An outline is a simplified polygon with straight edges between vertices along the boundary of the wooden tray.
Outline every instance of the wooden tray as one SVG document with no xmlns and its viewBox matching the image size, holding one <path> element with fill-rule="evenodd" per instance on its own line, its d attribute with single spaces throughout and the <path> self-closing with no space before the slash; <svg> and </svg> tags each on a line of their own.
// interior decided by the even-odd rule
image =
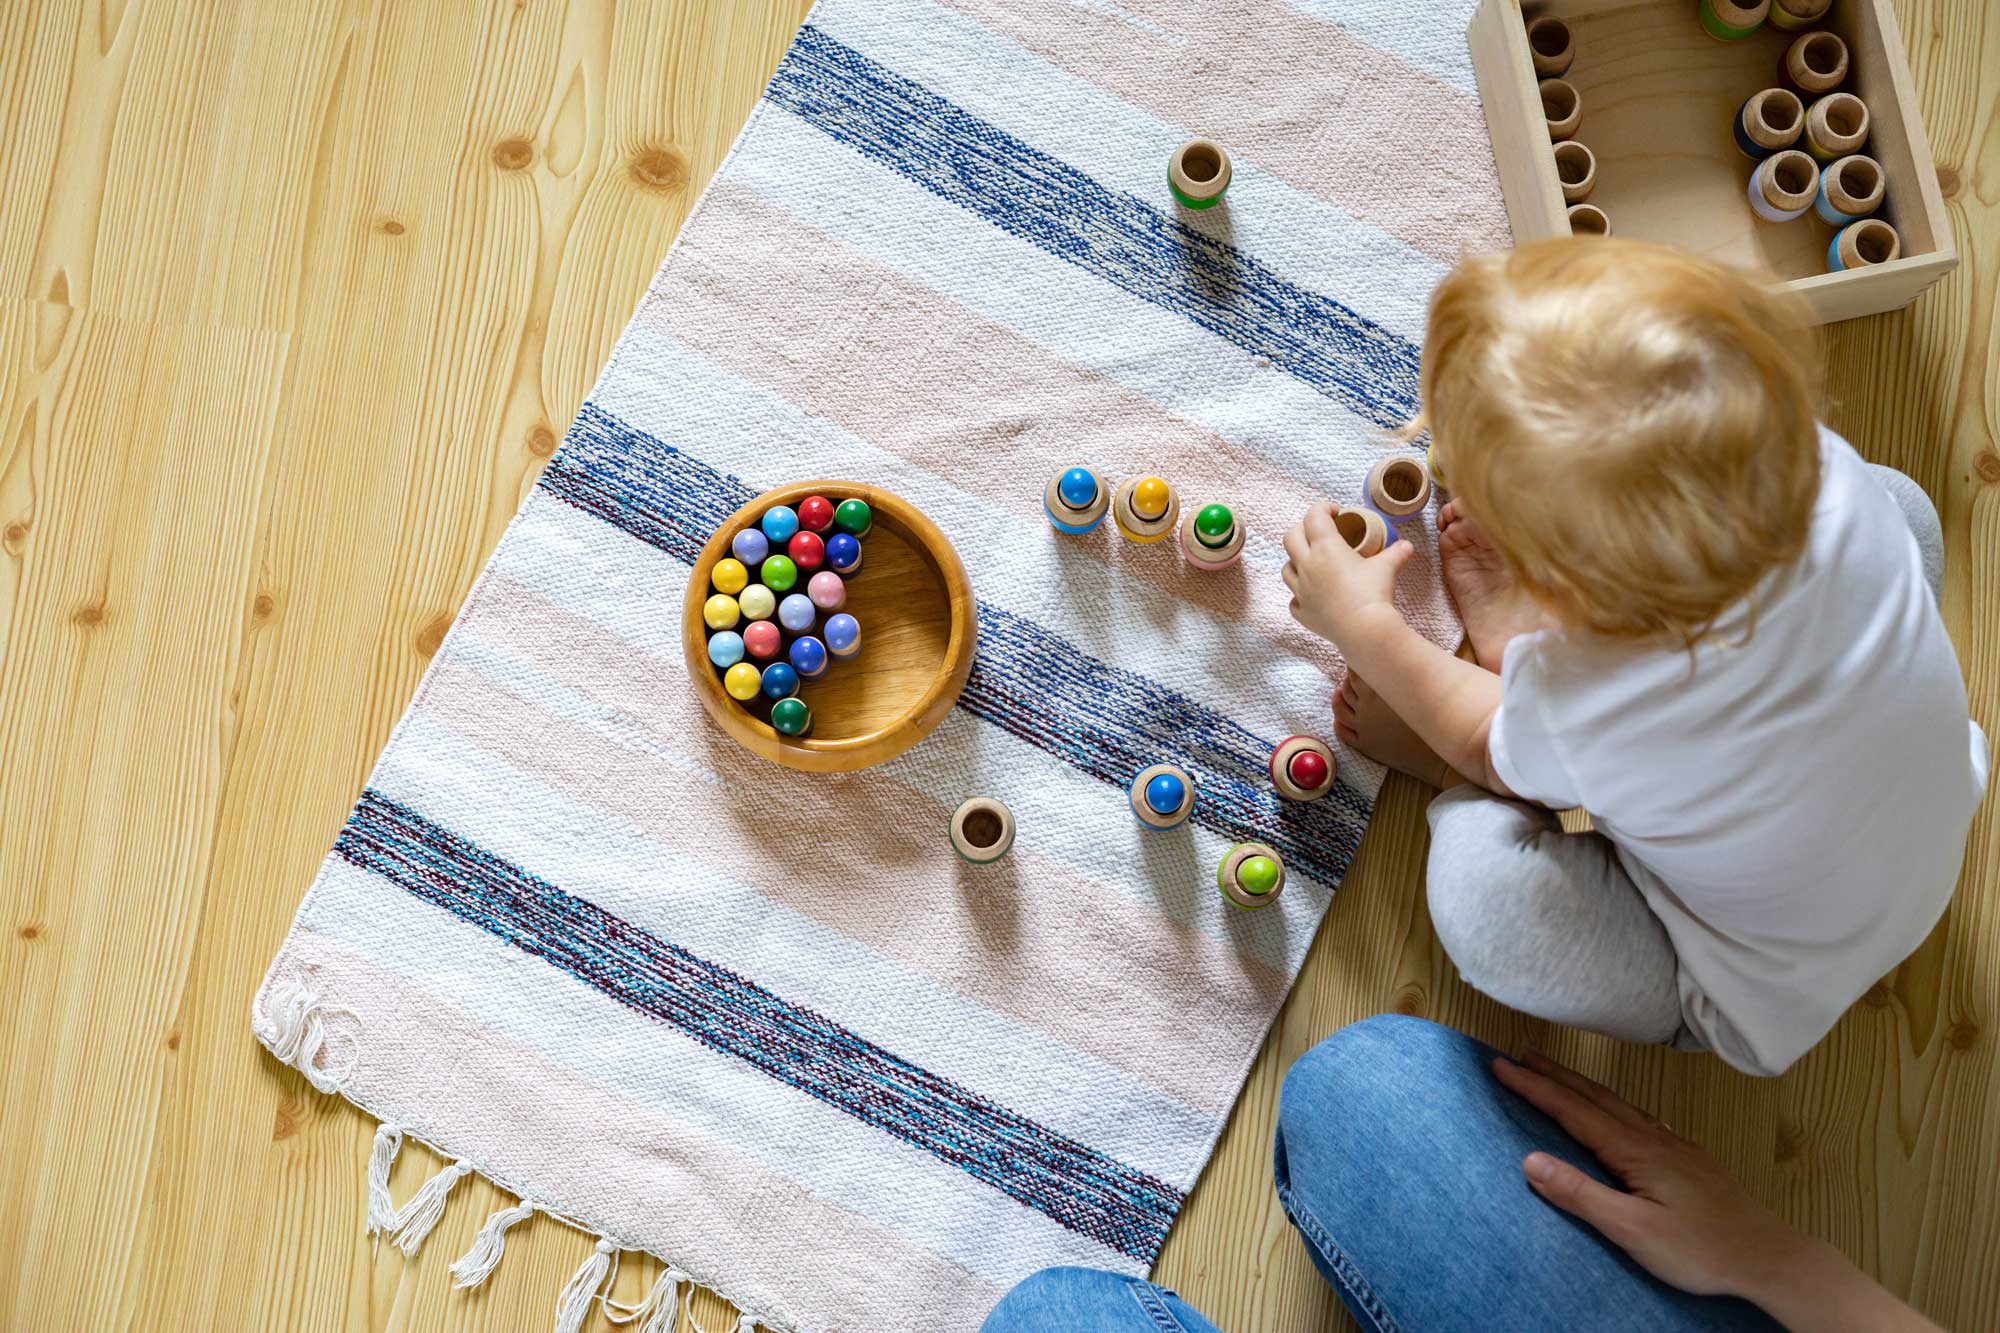
<svg viewBox="0 0 2000 1333">
<path fill-rule="evenodd" d="M 1882 216 L 1902 234 L 1902 258 L 1887 264 L 1828 274 L 1825 256 L 1834 231 L 1814 214 L 1781 225 L 1757 221 L 1743 197 L 1754 165 L 1734 147 L 1732 123 L 1746 97 L 1779 83 L 1777 64 L 1796 34 L 1768 25 L 1740 42 L 1722 42 L 1706 34 L 1691 0 L 1484 0 L 1470 21 L 1468 40 L 1516 244 L 1570 233 L 1525 33 L 1525 19 L 1554 14 L 1571 26 L 1577 52 L 1565 79 L 1579 91 L 1583 118 L 1574 139 L 1590 147 L 1597 159 L 1597 187 L 1589 199 L 1610 217 L 1614 235 L 1673 244 L 1767 276 L 1801 296 L 1821 324 L 1904 306 L 1956 266 L 1957 256 L 1895 18 L 1887 0 L 1835 0 L 1821 27 L 1839 33 L 1850 47 L 1851 69 L 1844 86 L 1871 109 L 1871 133 L 1864 152 L 1880 161 L 1888 184 Z"/>
<path fill-rule="evenodd" d="M 707 713 L 723 731 L 757 756 L 794 769 L 822 772 L 858 770 L 898 755 L 930 733 L 953 708 L 970 673 L 977 635 L 976 603 L 962 563 L 945 534 L 907 500 L 878 488 L 849 481 L 815 480 L 773 489 L 738 511 L 708 540 L 695 564 L 684 600 L 684 656 L 692 683 Z M 740 703 L 723 691 L 720 672 L 708 660 L 703 612 L 714 564 L 729 554 L 732 539 L 775 505 L 792 505 L 815 493 L 834 501 L 861 498 L 874 510 L 873 528 L 863 540 L 863 567 L 847 580 L 847 610 L 862 624 L 861 651 L 855 658 L 831 663 L 824 677 L 801 683 L 800 694 L 813 710 L 813 726 L 807 738 L 783 737 L 770 726 L 768 700 Z"/>
</svg>

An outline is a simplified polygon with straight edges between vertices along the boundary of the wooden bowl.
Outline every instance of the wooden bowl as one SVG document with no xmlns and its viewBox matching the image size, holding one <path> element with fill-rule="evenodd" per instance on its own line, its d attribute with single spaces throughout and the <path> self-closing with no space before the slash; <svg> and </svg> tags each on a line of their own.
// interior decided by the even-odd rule
<svg viewBox="0 0 2000 1333">
<path fill-rule="evenodd" d="M 694 565 L 684 600 L 684 656 L 694 688 L 708 714 L 724 732 L 757 756 L 794 769 L 819 772 L 853 771 L 896 757 L 934 730 L 957 702 L 972 666 L 977 632 L 976 604 L 963 564 L 940 529 L 902 497 L 865 484 L 816 479 L 771 490 L 736 512 L 707 542 Z M 861 649 L 853 659 L 832 662 L 821 678 L 801 682 L 799 694 L 812 709 L 813 725 L 806 738 L 781 736 L 769 723 L 769 700 L 736 701 L 722 689 L 722 674 L 708 659 L 703 611 L 715 562 L 729 555 L 733 539 L 775 505 L 792 505 L 815 493 L 835 502 L 859 497 L 873 508 L 873 527 L 864 539 L 861 570 L 847 578 L 847 610 L 862 624 Z"/>
</svg>

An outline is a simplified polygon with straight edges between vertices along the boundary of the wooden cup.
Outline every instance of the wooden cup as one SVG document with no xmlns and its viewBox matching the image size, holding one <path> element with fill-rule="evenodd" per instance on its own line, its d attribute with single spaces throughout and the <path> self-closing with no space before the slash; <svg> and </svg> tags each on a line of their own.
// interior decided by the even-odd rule
<svg viewBox="0 0 2000 1333">
<path fill-rule="evenodd" d="M 1866 104 L 1851 93 L 1835 92 L 1819 98 L 1808 110 L 1802 146 L 1821 164 L 1859 152 L 1868 137 L 1871 118 Z"/>
<path fill-rule="evenodd" d="M 1359 554 L 1366 557 L 1379 553 L 1388 542 L 1388 526 L 1386 520 L 1372 509 L 1335 507 L 1334 522 L 1339 535 Z"/>
<path fill-rule="evenodd" d="M 1821 171 L 1821 187 L 1814 206 L 1822 220 L 1835 227 L 1842 227 L 1876 212 L 1884 200 L 1886 188 L 1885 175 L 1879 163 L 1871 157 L 1857 154 L 1839 159 Z"/>
<path fill-rule="evenodd" d="M 1735 130 L 1738 149 L 1746 156 L 1758 160 L 1794 146 L 1804 132 L 1805 108 L 1799 97 L 1788 89 L 1775 87 L 1762 90 L 1746 100 L 1738 115 Z"/>
<path fill-rule="evenodd" d="M 1549 78 L 1540 81 L 1538 88 L 1551 142 L 1560 142 L 1574 135 L 1580 123 L 1581 111 L 1581 98 L 1575 87 L 1563 79 Z"/>
<path fill-rule="evenodd" d="M 1594 190 L 1597 167 L 1595 156 L 1590 149 L 1579 141 L 1572 139 L 1555 144 L 1553 151 L 1560 185 L 1565 203 L 1572 204 L 1584 202 Z"/>
<path fill-rule="evenodd" d="M 1389 519 L 1400 519 L 1419 512 L 1429 501 L 1431 490 L 1431 479 L 1423 464 L 1415 458 L 1398 456 L 1382 459 L 1371 469 L 1366 482 L 1366 492 L 1370 506 Z"/>
<path fill-rule="evenodd" d="M 1810 97 L 1836 90 L 1846 78 L 1850 67 L 1850 53 L 1845 41 L 1832 31 L 1817 31 L 1804 34 L 1791 43 L 1782 57 L 1780 75 Z"/>
<path fill-rule="evenodd" d="M 1212 207 L 1221 199 L 1231 182 L 1232 166 L 1226 151 L 1208 139 L 1194 139 L 1183 145 L 1171 155 L 1169 165 L 1169 185 L 1178 202 L 1187 208 L 1204 209 Z"/>
<path fill-rule="evenodd" d="M 1608 236 L 1612 234 L 1612 227 L 1607 214 L 1595 204 L 1579 203 L 1570 206 L 1567 210 L 1567 216 L 1573 236 Z"/>
<path fill-rule="evenodd" d="M 1567 73 L 1574 61 L 1575 48 L 1571 29 L 1561 18 L 1545 15 L 1527 21 L 1526 30 L 1534 70 L 1538 78 L 1558 78 Z"/>
<path fill-rule="evenodd" d="M 1878 218 L 1866 218 L 1849 225 L 1839 232 L 1829 246 L 1828 261 L 1829 271 L 1837 272 L 1892 262 L 1901 257 L 1901 238 L 1893 226 Z"/>
<path fill-rule="evenodd" d="M 1786 222 L 1800 217 L 1811 207 L 1819 187 L 1819 169 L 1813 158 L 1793 148 L 1776 154 L 1763 161 L 1751 178 L 1748 193 L 1751 206 L 1759 218 L 1771 222 Z"/>
</svg>

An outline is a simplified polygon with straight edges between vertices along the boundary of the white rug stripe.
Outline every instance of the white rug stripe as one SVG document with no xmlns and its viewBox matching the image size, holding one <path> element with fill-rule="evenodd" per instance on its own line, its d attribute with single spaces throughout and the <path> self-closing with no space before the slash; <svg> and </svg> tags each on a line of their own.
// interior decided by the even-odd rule
<svg viewBox="0 0 2000 1333">
<path fill-rule="evenodd" d="M 420 989 L 447 999 L 482 1025 L 636 1102 L 657 1107 L 696 1130 L 736 1145 L 754 1159 L 991 1281 L 1004 1284 L 1019 1274 L 994 1251 L 1060 1252 L 1066 1262 L 1131 1270 L 1131 1262 L 915 1147 L 902 1143 L 832 1107 L 597 991 L 571 975 L 498 942 L 482 930 L 345 861 L 331 861 L 299 918 L 302 926 L 349 946 Z M 900 1187 L 885 1189 L 879 1173 L 884 1153 L 894 1158 Z"/>
<path fill-rule="evenodd" d="M 1332 293 L 1364 317 L 1415 342 L 1421 342 L 1429 287 L 1446 272 L 1443 265 L 1329 201 L 1295 188 L 1247 159 L 1255 145 L 1224 145 L 1237 149 L 1226 208 L 1204 212 L 1175 210 L 1165 182 L 1167 156 L 1197 130 L 1168 122 L 1054 65 L 1013 41 L 929 0 L 870 0 L 869 5 L 824 10 L 813 19 L 816 27 L 1028 144 L 1110 186 L 1147 201 L 1197 231 L 1253 254 L 1279 274 L 1311 290 Z M 1424 285 L 1384 279 L 1389 272 L 1424 274 Z M 926 41 L 909 43 L 906 33 L 917 23 L 924 27 Z"/>
</svg>

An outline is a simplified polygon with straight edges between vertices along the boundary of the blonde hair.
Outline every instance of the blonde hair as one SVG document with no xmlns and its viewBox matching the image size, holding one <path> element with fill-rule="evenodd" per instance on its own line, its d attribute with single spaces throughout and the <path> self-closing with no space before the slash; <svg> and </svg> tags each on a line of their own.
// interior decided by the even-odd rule
<svg viewBox="0 0 2000 1333">
<path fill-rule="evenodd" d="M 1820 484 L 1812 348 L 1808 326 L 1788 297 L 1684 252 L 1641 242 L 1596 237 L 1550 240 L 1463 262 L 1439 285 L 1432 300 L 1421 374 L 1422 413 L 1411 430 L 1430 429 L 1439 471 L 1529 594 L 1561 622 L 1612 638 L 1696 643 L 1772 569 L 1795 559 L 1802 551 Z"/>
</svg>

